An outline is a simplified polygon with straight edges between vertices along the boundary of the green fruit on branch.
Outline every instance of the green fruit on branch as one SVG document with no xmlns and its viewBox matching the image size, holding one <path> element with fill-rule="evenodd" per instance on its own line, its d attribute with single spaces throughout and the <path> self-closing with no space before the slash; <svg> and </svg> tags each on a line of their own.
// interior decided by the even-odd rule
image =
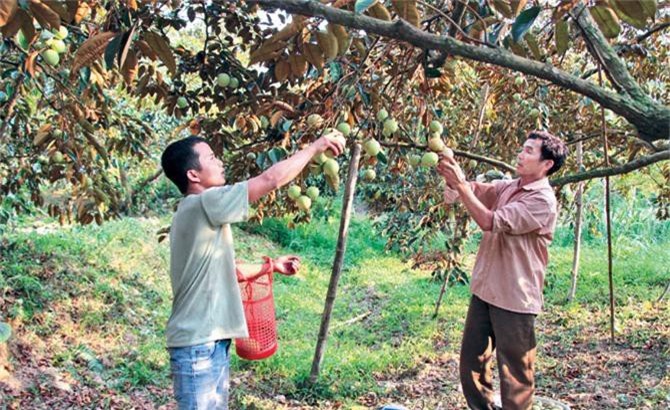
<svg viewBox="0 0 670 410">
<path fill-rule="evenodd" d="M 530 112 L 529 114 L 531 118 L 538 118 L 540 115 L 540 110 L 536 108 L 533 108 Z"/>
<path fill-rule="evenodd" d="M 250 161 L 255 161 L 256 159 L 256 154 L 252 152 L 250 152 L 246 154 L 246 159 Z"/>
<path fill-rule="evenodd" d="M 478 164 L 477 160 L 471 159 L 468 163 L 469 168 L 472 169 L 476 168 Z"/>
<path fill-rule="evenodd" d="M 337 125 L 336 129 L 341 132 L 344 137 L 350 136 L 349 135 L 351 131 L 351 128 L 349 124 L 345 122 L 341 122 Z"/>
<path fill-rule="evenodd" d="M 64 162 L 64 156 L 60 151 L 56 151 L 51 157 L 51 161 L 54 163 L 60 163 Z"/>
<path fill-rule="evenodd" d="M 220 87 L 226 87 L 230 84 L 231 80 L 231 78 L 228 74 L 224 73 L 220 73 L 217 77 L 217 85 Z"/>
<path fill-rule="evenodd" d="M 376 172 L 372 169 L 368 169 L 364 171 L 362 176 L 364 180 L 369 181 L 373 181 L 376 177 Z"/>
<path fill-rule="evenodd" d="M 433 152 L 427 152 L 422 156 L 421 161 L 421 165 L 425 167 L 434 167 L 438 162 L 439 158 L 437 153 Z"/>
<path fill-rule="evenodd" d="M 307 123 L 309 127 L 317 127 L 321 125 L 323 121 L 322 117 L 318 114 L 310 114 L 307 119 Z"/>
<path fill-rule="evenodd" d="M 388 112 L 384 109 L 380 109 L 382 110 L 379 110 L 376 116 L 377 120 L 381 122 L 382 121 L 386 120 L 388 117 Z"/>
<path fill-rule="evenodd" d="M 291 185 L 287 190 L 287 194 L 290 199 L 294 200 L 298 199 L 301 195 L 301 189 L 299 186 L 295 185 Z"/>
<path fill-rule="evenodd" d="M 430 149 L 434 152 L 443 152 L 446 147 L 444 143 L 440 137 L 433 137 L 428 140 L 428 145 Z"/>
<path fill-rule="evenodd" d="M 522 101 L 522 97 L 521 94 L 517 93 L 515 93 L 514 95 L 513 93 L 513 98 L 515 102 L 520 102 Z"/>
<path fill-rule="evenodd" d="M 58 31 L 54 31 L 54 36 L 56 39 L 63 40 L 67 37 L 69 33 L 67 29 L 64 25 L 61 25 Z"/>
<path fill-rule="evenodd" d="M 383 124 L 384 131 L 388 131 L 391 134 L 395 133 L 398 129 L 398 124 L 396 120 L 391 118 L 384 120 L 384 126 Z"/>
<path fill-rule="evenodd" d="M 56 39 L 52 39 L 49 44 L 50 48 L 60 54 L 64 53 L 67 51 L 67 47 L 65 43 L 61 40 Z"/>
<path fill-rule="evenodd" d="M 51 49 L 46 49 L 48 50 L 43 51 L 41 55 L 45 62 L 50 65 L 54 66 L 58 65 L 60 60 L 59 55 L 57 52 Z"/>
<path fill-rule="evenodd" d="M 443 131 L 443 127 L 441 123 L 440 122 L 436 120 L 432 120 L 430 123 L 429 127 L 431 131 L 431 132 L 436 133 L 441 135 Z"/>
<path fill-rule="evenodd" d="M 339 169 L 339 165 L 335 159 L 329 158 L 323 165 L 323 169 L 325 174 L 329 176 L 334 177 L 338 175 Z"/>
<path fill-rule="evenodd" d="M 363 148 L 366 154 L 372 157 L 374 157 L 378 155 L 378 154 L 381 150 L 381 146 L 379 142 L 377 140 L 373 139 L 369 139 L 364 143 Z"/>
<path fill-rule="evenodd" d="M 515 76 L 514 84 L 517 86 L 521 86 L 524 82 L 524 77 L 522 76 L 517 76 L 516 78 Z"/>
<path fill-rule="evenodd" d="M 239 86 L 239 81 L 237 78 L 233 77 L 230 78 L 229 87 L 232 89 L 237 89 Z"/>
<path fill-rule="evenodd" d="M 264 129 L 268 128 L 268 127 L 270 124 L 268 119 L 266 116 L 262 115 L 260 118 L 261 128 Z"/>
<path fill-rule="evenodd" d="M 421 162 L 422 157 L 420 155 L 414 154 L 412 155 L 410 155 L 408 159 L 409 164 L 414 167 L 418 166 Z"/>
<path fill-rule="evenodd" d="M 299 197 L 298 197 L 296 201 L 296 204 L 300 209 L 304 211 L 308 211 L 310 209 L 312 201 L 308 196 L 303 195 Z"/>
<path fill-rule="evenodd" d="M 333 132 L 332 131 L 327 133 L 326 134 L 327 138 L 332 141 L 336 141 L 339 142 L 342 147 L 346 147 L 346 139 L 342 134 Z M 325 155 L 329 158 L 333 158 L 334 156 L 334 152 L 330 149 L 325 152 Z"/>
<path fill-rule="evenodd" d="M 307 187 L 306 194 L 310 199 L 315 200 L 318 198 L 320 193 L 318 188 L 314 186 L 312 186 L 308 188 Z"/>
<path fill-rule="evenodd" d="M 181 109 L 183 109 L 187 107 L 188 105 L 188 101 L 185 97 L 181 96 L 177 99 L 177 106 Z"/>
<path fill-rule="evenodd" d="M 314 162 L 319 165 L 323 164 L 328 158 L 324 153 L 320 153 L 313 157 L 313 162 Z"/>
</svg>

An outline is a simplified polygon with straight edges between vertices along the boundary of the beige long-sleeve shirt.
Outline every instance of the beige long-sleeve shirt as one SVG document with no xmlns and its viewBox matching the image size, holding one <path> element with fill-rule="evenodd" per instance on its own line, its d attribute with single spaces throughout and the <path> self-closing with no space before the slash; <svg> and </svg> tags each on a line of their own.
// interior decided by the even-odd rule
<svg viewBox="0 0 670 410">
<path fill-rule="evenodd" d="M 548 257 L 548 248 L 552 240 L 557 218 L 557 204 L 555 196 L 547 178 L 519 187 L 519 179 L 505 181 L 501 180 L 490 184 L 471 182 L 471 186 L 478 199 L 493 212 L 493 226 L 491 231 L 484 232 L 477 256 L 471 279 L 471 292 L 482 300 L 500 308 L 520 313 L 538 314 L 542 310 L 543 300 L 542 294 Z M 447 187 L 444 194 L 446 203 L 452 203 L 458 200 L 458 192 Z"/>
</svg>

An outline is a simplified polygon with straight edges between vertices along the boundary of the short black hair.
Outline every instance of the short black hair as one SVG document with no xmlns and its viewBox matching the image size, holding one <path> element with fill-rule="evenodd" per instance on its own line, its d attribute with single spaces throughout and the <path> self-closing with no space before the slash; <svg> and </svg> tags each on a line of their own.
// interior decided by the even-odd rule
<svg viewBox="0 0 670 410">
<path fill-rule="evenodd" d="M 544 160 L 553 160 L 553 166 L 548 170 L 547 175 L 548 176 L 559 170 L 563 165 L 566 159 L 568 151 L 566 144 L 559 138 L 548 132 L 539 130 L 532 130 L 527 137 L 529 139 L 538 139 L 542 141 L 541 150 L 541 158 Z"/>
<path fill-rule="evenodd" d="M 182 194 L 186 194 L 188 187 L 187 171 L 192 169 L 196 170 L 200 170 L 201 166 L 199 161 L 199 157 L 192 147 L 199 143 L 208 143 L 201 137 L 191 136 L 186 138 L 176 141 L 168 145 L 162 154 L 161 159 L 161 165 L 164 173 L 178 188 Z"/>
</svg>

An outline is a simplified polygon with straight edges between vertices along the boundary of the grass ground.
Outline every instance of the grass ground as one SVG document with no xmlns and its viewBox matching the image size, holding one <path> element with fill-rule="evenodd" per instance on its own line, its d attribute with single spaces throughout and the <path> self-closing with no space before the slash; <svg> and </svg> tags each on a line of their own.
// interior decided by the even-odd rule
<svg viewBox="0 0 670 410">
<path fill-rule="evenodd" d="M 285 221 L 268 220 L 260 227 L 250 225 L 235 229 L 238 259 L 254 261 L 265 255 L 293 253 L 303 256 L 303 269 L 296 277 L 277 277 L 275 288 L 280 347 L 272 358 L 255 363 L 233 358 L 233 409 L 372 408 L 391 401 L 418 409 L 456 409 L 465 407 L 458 389 L 457 367 L 459 342 L 469 295 L 466 286 L 449 288 L 437 318 L 431 317 L 441 284 L 430 281 L 430 273 L 414 269 L 397 254 L 384 252 L 384 239 L 375 234 L 369 221 L 359 217 L 352 222 L 346 257 L 319 382 L 315 385 L 307 384 L 336 242 L 338 223 L 320 220 L 288 230 Z M 37 219 L 0 238 L 0 315 L 14 330 L 0 388 L 0 408 L 172 408 L 163 330 L 170 308 L 170 291 L 167 279 L 167 244 L 157 242 L 155 232 L 170 221 L 166 219 L 126 219 L 99 226 L 65 228 Z M 607 267 L 601 243 L 588 244 L 583 251 L 581 275 L 576 300 L 569 305 L 565 301 L 569 285 L 572 249 L 564 244 L 553 247 L 546 291 L 546 311 L 538 319 L 539 353 L 537 368 L 538 394 L 559 399 L 578 409 L 656 409 L 670 406 L 670 341 L 670 308 L 668 301 L 656 302 L 669 278 L 670 247 L 667 241 L 635 242 L 619 237 L 615 248 L 616 342 L 609 343 Z"/>
</svg>

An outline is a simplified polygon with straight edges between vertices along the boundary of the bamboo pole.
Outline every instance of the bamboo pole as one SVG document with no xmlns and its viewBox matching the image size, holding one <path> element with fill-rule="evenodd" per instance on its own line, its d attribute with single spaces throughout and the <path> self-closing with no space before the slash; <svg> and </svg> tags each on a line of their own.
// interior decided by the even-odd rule
<svg viewBox="0 0 670 410">
<path fill-rule="evenodd" d="M 581 249 L 581 236 L 583 213 L 583 194 L 584 182 L 578 182 L 575 196 L 576 210 L 574 232 L 574 245 L 573 260 L 571 276 L 572 276 L 571 285 L 568 297 L 568 301 L 571 302 L 574 300 L 576 292 Z M 576 152 L 578 169 L 581 171 L 583 164 L 582 142 L 580 141 L 576 147 Z"/>
<path fill-rule="evenodd" d="M 325 350 L 331 316 L 336 296 L 338 282 L 340 277 L 343 264 L 349 225 L 351 217 L 351 212 L 353 204 L 353 199 L 358 175 L 361 145 L 356 143 L 353 148 L 344 195 L 343 202 L 338 241 L 329 285 L 328 289 L 323 313 L 316 347 L 309 379 L 310 383 L 314 384 L 318 378 L 321 364 Z"/>
</svg>

